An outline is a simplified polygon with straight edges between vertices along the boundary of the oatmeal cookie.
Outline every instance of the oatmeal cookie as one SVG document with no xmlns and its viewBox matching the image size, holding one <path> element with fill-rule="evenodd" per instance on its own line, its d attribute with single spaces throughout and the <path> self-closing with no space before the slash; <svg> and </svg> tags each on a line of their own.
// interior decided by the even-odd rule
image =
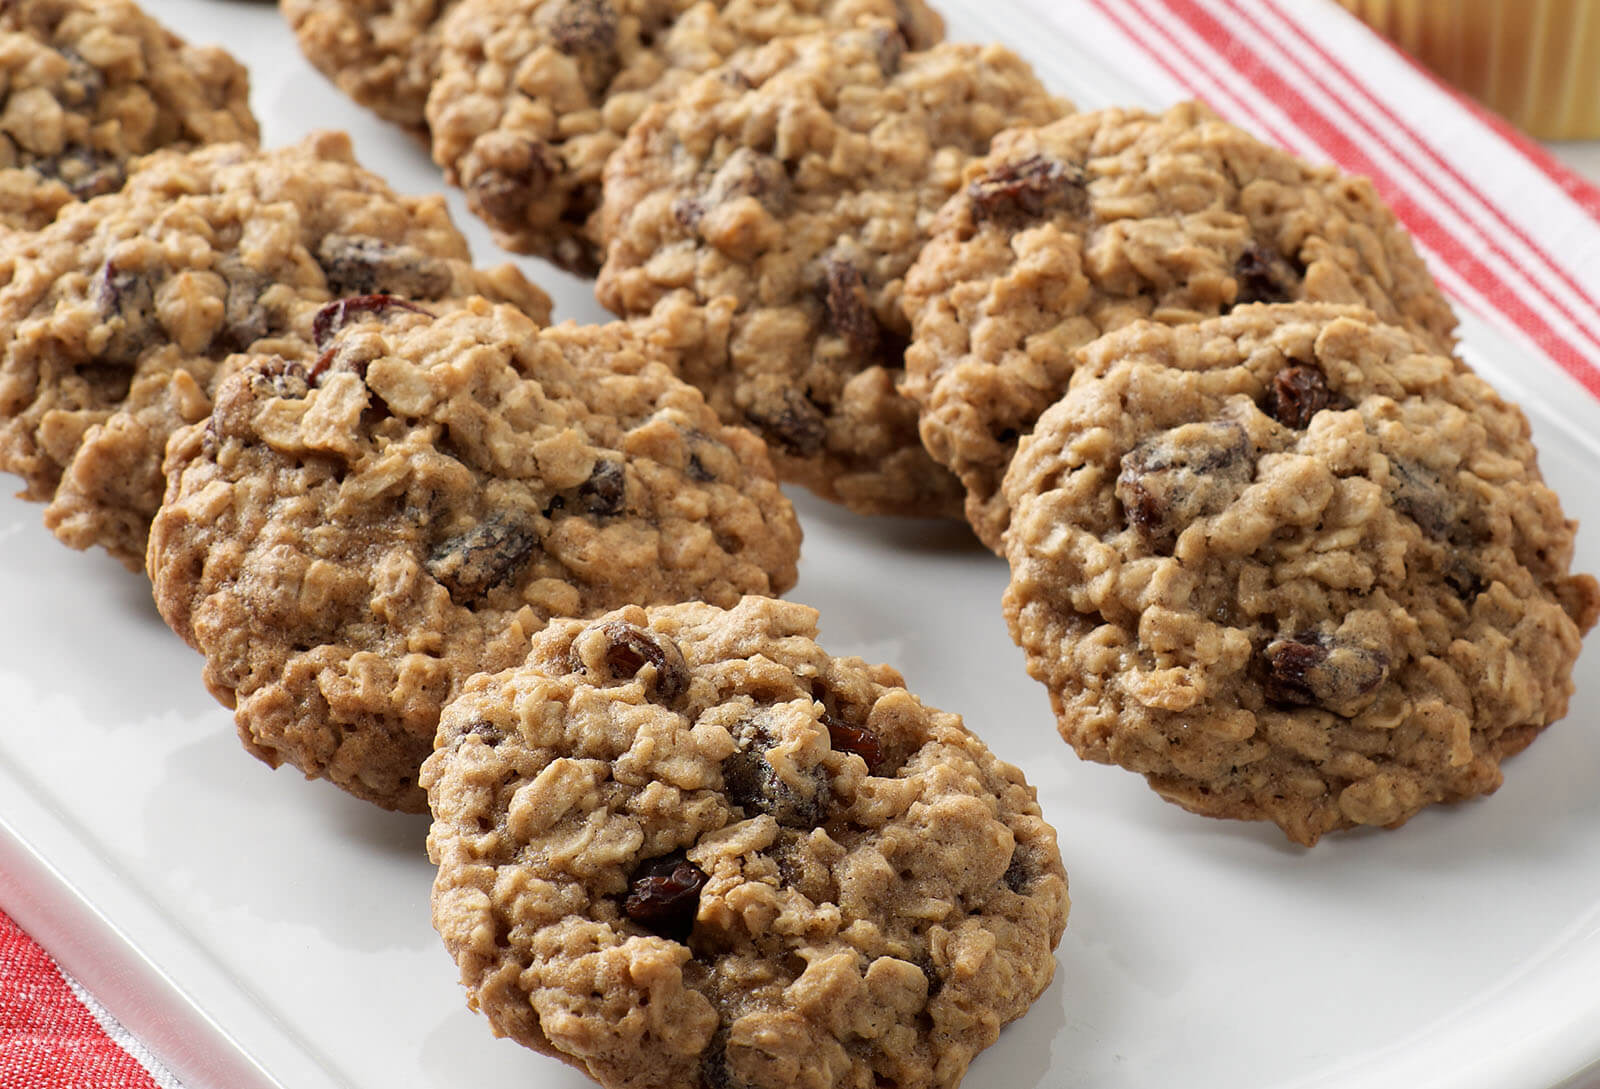
<svg viewBox="0 0 1600 1089">
<path fill-rule="evenodd" d="M 33 231 L 50 222 L 62 206 L 121 189 L 132 159 L 160 148 L 188 148 L 212 143 L 257 140 L 257 124 L 248 107 L 248 77 L 243 67 L 221 49 L 190 46 L 148 17 L 130 0 L 9 0 L 0 6 L 0 226 Z"/>
<path fill-rule="evenodd" d="M 930 47 L 942 38 L 942 21 L 920 0 L 463 0 L 445 23 L 440 77 L 427 106 L 435 158 L 507 249 L 540 255 L 572 271 L 592 277 L 602 259 L 596 220 L 603 166 L 646 106 L 669 98 L 696 75 L 716 67 L 738 51 L 784 36 L 872 22 L 895 26 L 912 49 Z"/>
<path fill-rule="evenodd" d="M 1056 841 L 1019 769 L 996 759 L 956 716 L 920 704 L 893 669 L 826 654 L 816 643 L 816 612 L 800 605 L 748 597 L 729 612 L 699 604 L 622 610 L 593 622 L 552 622 L 521 667 L 475 678 L 447 710 L 423 776 L 435 817 L 428 848 L 439 869 L 433 892 L 433 922 L 457 961 L 470 998 L 498 1033 L 585 1070 L 607 1088 L 955 1087 L 971 1061 L 1049 985 L 1069 903 Z"/>
<path fill-rule="evenodd" d="M 386 807 L 419 811 L 426 806 L 416 773 L 431 747 L 440 709 L 469 675 L 522 662 L 531 636 L 549 617 L 590 615 L 627 604 L 701 599 L 731 605 L 745 593 L 779 593 L 795 583 L 800 530 L 758 438 L 719 423 L 703 400 L 624 324 L 540 330 L 517 310 L 479 301 L 435 319 L 412 305 L 375 305 L 332 314 L 325 353 L 308 367 L 263 355 L 221 385 L 211 418 L 176 435 L 168 451 L 169 491 L 152 527 L 149 561 L 158 607 L 173 629 L 205 655 L 205 683 L 235 714 L 246 747 L 270 764 L 288 763 Z"/>
<path fill-rule="evenodd" d="M 426 135 L 425 103 L 439 71 L 441 21 L 458 0 L 280 0 L 280 11 L 291 26 L 304 56 L 355 102 L 419 135 Z"/>
<path fill-rule="evenodd" d="M 1357 825 L 1398 826 L 1428 804 L 1489 793 L 1501 783 L 1500 764 L 1566 712 L 1581 635 L 1595 623 L 1600 595 L 1593 577 L 1569 574 L 1576 530 L 1539 474 L 1526 418 L 1468 370 L 1407 330 L 1381 324 L 1366 310 L 1299 304 L 1246 306 L 1198 324 L 1136 323 L 1091 343 L 1064 399 L 1041 416 L 1003 482 L 1014 515 L 1005 538 L 1013 573 L 1004 611 L 1032 675 L 1048 687 L 1062 735 L 1083 757 L 1140 771 L 1164 798 L 1207 816 L 1273 820 L 1297 843 Z"/>
<path fill-rule="evenodd" d="M 686 358 L 685 377 L 702 388 L 723 418 L 754 426 L 770 441 L 781 476 L 863 512 L 954 516 L 960 509 L 961 486 L 920 447 L 914 405 L 895 390 L 909 328 L 900 307 L 901 286 L 934 213 L 955 190 L 965 164 L 1004 127 L 1050 121 L 1067 107 L 1046 93 L 1025 63 L 1004 48 L 949 44 L 907 53 L 897 34 L 856 30 L 780 40 L 692 83 L 673 104 L 649 109 L 607 166 L 603 214 L 609 251 L 596 289 L 602 303 L 620 314 L 654 313 Z"/>
<path fill-rule="evenodd" d="M 999 485 L 1020 438 L 1065 391 L 1078 349 L 1102 333 L 1143 317 L 1176 324 L 1216 316 L 1241 303 L 1305 301 L 1358 304 L 1411 329 L 1435 350 L 1449 355 L 1455 318 L 1403 230 L 1366 180 L 1308 164 L 1263 143 L 1194 102 L 1154 115 L 1114 108 L 1000 136 L 988 158 L 969 166 L 961 189 L 935 220 L 931 239 L 907 278 L 904 301 L 913 332 L 902 390 L 921 406 L 920 434 L 936 461 L 952 469 L 965 485 L 967 516 L 982 540 L 998 553 L 1008 513 Z"/>
<path fill-rule="evenodd" d="M 332 298 L 390 292 L 439 308 L 446 299 L 480 293 L 518 304 L 542 321 L 548 320 L 549 300 L 509 265 L 485 271 L 472 268 L 466 242 L 450 221 L 442 198 L 398 197 L 382 180 L 356 165 L 344 134 L 319 134 L 293 147 L 267 152 L 232 143 L 187 153 L 161 152 L 144 160 L 120 193 L 68 208 L 45 230 L 15 238 L 0 263 L 0 467 L 24 478 L 24 497 L 47 502 L 46 525 L 72 547 L 102 546 L 135 570 L 143 568 L 147 526 L 162 497 L 162 454 L 170 433 L 210 412 L 210 393 L 229 356 L 259 345 L 288 356 L 316 352 L 315 315 Z"/>
</svg>

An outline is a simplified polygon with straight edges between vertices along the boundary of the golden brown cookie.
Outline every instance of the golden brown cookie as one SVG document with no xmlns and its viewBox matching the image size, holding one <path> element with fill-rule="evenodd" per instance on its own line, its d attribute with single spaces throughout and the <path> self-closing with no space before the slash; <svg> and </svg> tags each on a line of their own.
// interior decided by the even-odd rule
<svg viewBox="0 0 1600 1089">
<path fill-rule="evenodd" d="M 458 0 L 279 0 L 281 13 L 289 23 L 306 58 L 353 100 L 384 118 L 426 137 L 425 103 L 439 70 L 441 19 Z"/>
<path fill-rule="evenodd" d="M 465 240 L 450 221 L 442 198 L 402 197 L 354 161 L 347 136 L 323 133 L 288 148 L 265 152 L 234 143 L 186 153 L 162 152 L 143 160 L 120 193 L 65 208 L 56 222 L 37 233 L 15 237 L 0 262 L 0 467 L 24 478 L 24 497 L 47 502 L 46 525 L 75 548 L 103 547 L 133 569 L 143 569 L 147 528 L 164 491 L 160 462 L 169 435 L 210 412 L 210 396 L 231 355 L 257 346 L 291 357 L 317 351 L 314 317 L 333 298 L 388 292 L 437 308 L 447 299 L 478 294 L 516 303 L 541 322 L 548 320 L 549 300 L 511 266 L 475 270 Z"/>
<path fill-rule="evenodd" d="M 1309 301 L 1365 305 L 1383 320 L 1412 328 L 1433 349 L 1449 355 L 1455 318 L 1404 231 L 1367 181 L 1298 160 L 1221 120 L 1199 103 L 1184 103 L 1158 115 L 1113 108 L 1003 135 L 987 158 L 968 167 L 961 188 L 935 220 L 930 241 L 907 277 L 904 302 L 913 330 L 902 390 L 921 406 L 920 433 L 935 460 L 951 469 L 967 488 L 966 513 L 982 541 L 998 552 L 1008 513 L 999 485 L 1020 438 L 1066 390 L 1078 349 L 1100 334 L 1144 317 L 1172 323 L 1202 320 L 1248 302 Z"/>
<path fill-rule="evenodd" d="M 942 38 L 942 20 L 919 0 L 462 0 L 443 25 L 441 72 L 428 106 L 435 158 L 507 249 L 543 256 L 572 271 L 593 276 L 602 258 L 596 213 L 604 165 L 643 110 L 653 102 L 667 101 L 696 75 L 715 67 L 737 52 L 785 36 L 873 22 L 896 27 L 912 48 L 926 48 Z"/>
<path fill-rule="evenodd" d="M 800 605 L 749 597 L 728 612 L 702 604 L 623 610 L 591 622 L 557 621 L 538 637 L 524 666 L 476 678 L 446 711 L 424 776 L 435 818 L 428 849 L 439 868 L 432 901 L 435 924 L 458 963 L 472 1003 L 502 1035 L 582 1068 L 608 1089 L 831 1086 L 955 1087 L 970 1064 L 1049 984 L 1068 909 L 1067 887 L 1054 836 L 1020 770 L 995 758 L 956 716 L 920 704 L 891 668 L 829 655 L 816 644 L 816 612 Z"/>
<path fill-rule="evenodd" d="M 1570 574 L 1575 527 L 1539 474 L 1526 419 L 1479 378 L 1408 331 L 1381 324 L 1366 310 L 1299 305 L 1238 307 L 1228 316 L 1176 327 L 1142 321 L 1089 345 L 1064 399 L 1041 417 L 1004 480 L 1013 516 L 1005 538 L 1013 575 L 1004 610 L 1033 676 L 1048 687 L 1062 735 L 1083 757 L 1140 772 L 1162 796 L 1202 815 L 1272 820 L 1302 845 L 1338 828 L 1401 825 L 1426 805 L 1491 793 L 1502 781 L 1500 765 L 1566 712 L 1580 639 L 1600 613 L 1600 590 L 1591 576 Z"/>
<path fill-rule="evenodd" d="M 723 419 L 749 424 L 769 439 L 781 476 L 862 512 L 953 516 L 960 511 L 960 484 L 921 449 L 914 404 L 896 392 L 909 328 L 900 307 L 901 288 L 935 211 L 954 192 L 966 164 L 1005 126 L 1044 123 L 1065 111 L 1017 56 L 1004 48 L 951 44 L 909 53 L 898 36 L 880 28 L 780 40 L 696 81 L 670 103 L 647 111 L 607 167 L 604 211 L 607 259 L 596 289 L 603 304 L 623 315 L 653 313 L 686 360 L 685 377 L 703 389 Z"/>
<path fill-rule="evenodd" d="M 130 0 L 9 0 L 0 7 L 0 225 L 28 231 L 47 225 L 63 205 L 121 189 L 133 158 L 163 148 L 183 149 L 213 143 L 257 140 L 257 124 L 248 106 L 248 78 L 244 68 L 220 48 L 191 46 L 159 25 Z"/>
<path fill-rule="evenodd" d="M 211 418 L 178 434 L 168 449 L 169 492 L 151 530 L 149 564 L 157 605 L 172 628 L 206 656 L 206 685 L 231 708 L 246 748 L 270 764 L 288 763 L 386 807 L 418 811 L 426 804 L 416 774 L 432 743 L 440 709 L 474 672 L 505 669 L 526 657 L 529 639 L 549 617 L 590 615 L 629 603 L 701 599 L 730 605 L 745 593 L 780 593 L 795 582 L 800 531 L 758 438 L 719 423 L 700 397 L 625 325 L 540 329 L 520 311 L 479 301 L 437 318 L 411 303 L 325 309 L 326 352 L 309 367 L 263 354 L 221 385 Z"/>
</svg>

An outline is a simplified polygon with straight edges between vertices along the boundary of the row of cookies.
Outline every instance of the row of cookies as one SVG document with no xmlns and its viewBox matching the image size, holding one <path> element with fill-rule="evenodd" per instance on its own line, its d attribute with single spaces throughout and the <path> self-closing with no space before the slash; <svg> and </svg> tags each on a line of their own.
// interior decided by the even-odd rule
<svg viewBox="0 0 1600 1089">
<path fill-rule="evenodd" d="M 655 998 L 672 1079 L 689 1071 L 711 1084 L 786 1084 L 821 1060 L 841 1084 L 871 1076 L 949 1084 L 1048 983 L 1066 914 L 1065 873 L 1030 788 L 952 717 L 921 706 L 891 670 L 827 656 L 815 644 L 815 614 L 768 598 L 792 585 L 800 533 L 758 437 L 719 422 L 643 326 L 543 329 L 549 302 L 513 269 L 476 270 L 437 198 L 401 198 L 354 163 L 345 137 L 324 134 L 280 151 L 228 143 L 127 161 L 115 186 L 8 240 L 3 288 L 6 467 L 22 475 L 61 539 L 147 565 L 162 616 L 206 657 L 205 676 L 251 751 L 388 807 L 419 810 L 435 786 L 436 917 L 474 995 L 497 1028 L 617 1084 L 661 1063 L 654 1029 L 619 1039 Z M 575 896 L 608 952 L 596 959 L 562 953 Z M 605 841 L 542 870 L 526 860 L 549 837 L 577 843 L 604 825 Z M 486 743 L 503 762 L 493 791 L 453 788 L 482 765 Z M 536 970 L 552 1008 L 541 1013 L 506 977 Z M 443 708 L 466 687 L 440 750 L 419 782 Z M 633 980 L 587 1010 L 595 970 Z M 552 742 L 545 728 L 565 704 L 570 735 Z M 470 897 L 495 860 L 492 903 Z M 509 930 L 485 955 L 483 926 Z M 629 604 L 615 616 L 544 625 Z"/>
</svg>

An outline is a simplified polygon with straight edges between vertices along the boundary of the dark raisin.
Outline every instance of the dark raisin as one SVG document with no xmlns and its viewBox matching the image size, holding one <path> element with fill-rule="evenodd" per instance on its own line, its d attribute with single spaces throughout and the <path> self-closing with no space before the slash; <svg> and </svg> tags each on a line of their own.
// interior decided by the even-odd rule
<svg viewBox="0 0 1600 1089">
<path fill-rule="evenodd" d="M 626 506 L 626 476 L 622 462 L 617 460 L 599 459 L 595 464 L 590 476 L 577 490 L 581 509 L 588 513 L 600 516 L 613 516 L 622 513 Z"/>
<path fill-rule="evenodd" d="M 708 879 L 707 875 L 679 851 L 644 862 L 632 876 L 623 908 L 628 918 L 659 936 L 681 942 L 686 941 L 692 930 L 698 911 L 700 893 Z"/>
<path fill-rule="evenodd" d="M 1288 427 L 1299 430 L 1307 427 L 1314 415 L 1334 405 L 1335 396 L 1321 370 L 1314 366 L 1292 363 L 1277 373 L 1267 394 L 1264 410 L 1269 416 Z"/>
<path fill-rule="evenodd" d="M 968 194 L 976 221 L 1034 219 L 1059 211 L 1081 216 L 1088 210 L 1087 177 L 1080 167 L 1036 154 L 1018 162 L 1002 164 L 968 185 Z"/>
<path fill-rule="evenodd" d="M 755 198 L 770 210 L 777 211 L 786 202 L 790 189 L 789 176 L 783 164 L 775 158 L 747 147 L 741 147 L 732 152 L 716 171 L 704 192 L 704 207 L 714 207 L 742 197 Z"/>
<path fill-rule="evenodd" d="M 23 164 L 35 173 L 59 181 L 79 200 L 86 200 L 120 190 L 126 181 L 125 164 L 113 154 L 86 146 L 73 144 L 55 154 L 47 156 L 24 156 Z"/>
<path fill-rule="evenodd" d="M 685 197 L 674 201 L 672 208 L 674 218 L 680 226 L 686 230 L 693 230 L 703 218 L 705 213 L 705 208 L 701 201 L 693 198 Z"/>
<path fill-rule="evenodd" d="M 844 341 L 849 354 L 854 360 L 865 361 L 874 358 L 880 344 L 880 326 L 872 310 L 867 290 L 860 272 L 851 262 L 830 256 L 824 263 L 826 305 L 832 328 Z"/>
<path fill-rule="evenodd" d="M 325 274 L 330 292 L 336 296 L 358 296 L 386 294 L 426 300 L 439 298 L 449 293 L 453 280 L 449 263 L 410 245 L 390 243 L 370 236 L 331 234 L 324 238 L 318 248 L 317 259 Z"/>
<path fill-rule="evenodd" d="M 222 323 L 213 341 L 213 347 L 225 351 L 245 351 L 256 341 L 266 337 L 271 331 L 270 316 L 261 304 L 261 296 L 270 284 L 267 278 L 231 254 L 219 260 L 214 270 L 224 279 L 226 287 Z"/>
<path fill-rule="evenodd" d="M 861 757 L 866 764 L 869 774 L 875 774 L 883 760 L 882 746 L 876 734 L 868 729 L 848 724 L 828 712 L 824 712 L 820 718 L 829 731 L 831 747 L 836 751 L 854 754 Z"/>
<path fill-rule="evenodd" d="M 546 145 L 538 142 L 526 141 L 519 145 L 514 159 L 478 174 L 470 183 L 468 193 L 472 200 L 492 222 L 518 223 L 522 220 L 526 206 L 540 198 L 560 169 Z"/>
<path fill-rule="evenodd" d="M 68 63 L 73 81 L 77 84 L 75 96 L 68 96 L 75 104 L 92 107 L 98 100 L 105 87 L 105 78 L 103 72 L 84 58 L 80 53 L 70 47 L 62 46 L 56 50 Z"/>
<path fill-rule="evenodd" d="M 1413 521 L 1428 536 L 1439 541 L 1449 541 L 1458 519 L 1458 503 L 1438 473 L 1419 463 L 1400 459 L 1391 459 L 1390 490 L 1391 499 L 1396 510 Z"/>
<path fill-rule="evenodd" d="M 656 699 L 667 704 L 674 701 L 688 689 L 690 682 L 688 667 L 675 643 L 656 633 L 619 619 L 613 619 L 587 629 L 573 642 L 569 652 L 568 664 L 571 671 L 593 674 L 594 659 L 585 654 L 586 646 L 596 635 L 604 642 L 600 657 L 604 664 L 607 676 L 596 678 L 603 685 L 633 680 L 646 665 L 654 666 L 654 676 L 650 686 Z"/>
<path fill-rule="evenodd" d="M 1035 868 L 1021 846 L 1014 848 L 1013 855 L 1002 879 L 1005 885 L 1015 893 L 1022 894 L 1033 881 L 1035 874 Z"/>
<path fill-rule="evenodd" d="M 822 412 L 801 391 L 786 386 L 776 391 L 763 390 L 754 403 L 745 409 L 746 418 L 767 438 L 772 441 L 784 452 L 800 457 L 814 456 L 823 450 L 827 437 L 827 422 Z"/>
<path fill-rule="evenodd" d="M 1300 275 L 1275 248 L 1252 243 L 1236 260 L 1234 270 L 1237 287 L 1235 305 L 1258 303 L 1278 303 L 1290 301 L 1300 294 Z"/>
<path fill-rule="evenodd" d="M 1371 694 L 1388 676 L 1388 657 L 1383 652 L 1330 638 L 1314 631 L 1305 631 L 1288 638 L 1280 638 L 1269 644 L 1264 653 L 1266 666 L 1265 695 L 1270 702 L 1298 706 L 1320 706 L 1334 709 Z"/>
<path fill-rule="evenodd" d="M 1170 552 L 1180 531 L 1196 519 L 1216 513 L 1232 502 L 1253 477 L 1254 467 L 1250 443 L 1243 429 L 1229 420 L 1185 425 L 1148 438 L 1123 457 L 1115 492 L 1123 505 L 1129 523 L 1156 551 Z"/>
<path fill-rule="evenodd" d="M 549 23 L 550 38 L 557 49 L 565 54 L 610 52 L 615 48 L 618 18 L 615 10 L 607 0 L 565 0 Z"/>
<path fill-rule="evenodd" d="M 380 314 L 386 310 L 396 308 L 432 317 L 429 311 L 405 299 L 385 294 L 370 294 L 343 298 L 322 306 L 314 316 L 312 328 L 314 342 L 319 350 L 326 349 L 338 332 L 347 324 L 363 313 Z M 321 373 L 318 369 L 313 376 Z"/>
<path fill-rule="evenodd" d="M 892 27 L 878 26 L 871 31 L 876 50 L 880 69 L 885 76 L 891 76 L 899 71 L 904 55 L 908 49 L 907 36 L 899 26 Z"/>
<path fill-rule="evenodd" d="M 716 480 L 715 475 L 707 470 L 697 454 L 691 453 L 686 466 L 686 474 L 691 480 L 701 483 L 706 483 Z"/>
<path fill-rule="evenodd" d="M 469 606 L 477 602 L 491 590 L 514 579 L 530 560 L 540 544 L 529 517 L 519 512 L 502 512 L 490 516 L 463 533 L 444 541 L 433 550 L 426 562 L 427 572 L 449 591 L 452 601 L 458 605 Z"/>
<path fill-rule="evenodd" d="M 1444 574 L 1444 581 L 1462 601 L 1469 603 L 1475 600 L 1487 587 L 1486 582 L 1466 559 L 1458 557 Z"/>
<path fill-rule="evenodd" d="M 728 1031 L 725 1025 L 718 1028 L 702 1053 L 700 1076 L 700 1089 L 742 1089 L 741 1084 L 735 1081 L 728 1067 L 726 1051 L 728 1039 Z"/>
<path fill-rule="evenodd" d="M 799 788 L 783 780 L 765 755 L 779 741 L 763 721 L 747 721 L 734 730 L 739 749 L 723 761 L 721 767 L 725 791 L 730 801 L 750 815 L 758 813 L 770 815 L 783 827 L 812 830 L 823 822 L 829 791 L 825 773 L 821 767 L 813 768 Z"/>
<path fill-rule="evenodd" d="M 487 744 L 492 746 L 497 745 L 505 739 L 505 734 L 500 728 L 489 722 L 482 720 L 477 720 L 470 724 L 456 739 L 457 743 L 469 737 L 476 737 L 482 740 Z"/>
<path fill-rule="evenodd" d="M 115 365 L 131 365 L 152 344 L 164 339 L 159 330 L 154 298 L 154 288 L 149 276 L 121 269 L 109 259 L 102 265 L 93 283 L 93 300 L 101 321 L 111 326 L 111 333 L 98 357 L 99 361 Z"/>
</svg>

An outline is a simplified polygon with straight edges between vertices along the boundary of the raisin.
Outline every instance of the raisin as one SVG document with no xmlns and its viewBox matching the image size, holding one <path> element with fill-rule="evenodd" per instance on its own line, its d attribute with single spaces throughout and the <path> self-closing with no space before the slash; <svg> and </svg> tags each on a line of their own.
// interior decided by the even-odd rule
<svg viewBox="0 0 1600 1089">
<path fill-rule="evenodd" d="M 386 310 L 396 308 L 432 317 L 429 311 L 405 299 L 386 294 L 370 294 L 343 298 L 322 306 L 314 316 L 312 328 L 314 342 L 319 350 L 326 349 L 334 337 L 345 325 L 363 313 L 380 314 Z M 313 378 L 320 374 L 325 365 L 320 361 L 317 369 L 313 372 Z"/>
<path fill-rule="evenodd" d="M 522 513 L 502 512 L 490 516 L 463 533 L 442 542 L 429 556 L 425 566 L 430 575 L 446 588 L 457 605 L 470 606 L 485 596 L 489 591 L 510 581 L 525 567 L 538 547 L 538 538 L 528 517 Z"/>
<path fill-rule="evenodd" d="M 904 56 L 908 49 L 908 42 L 906 34 L 899 26 L 891 27 L 879 26 L 871 30 L 880 69 L 885 76 L 892 76 L 899 71 Z"/>
<path fill-rule="evenodd" d="M 86 200 L 120 190 L 126 179 L 125 164 L 111 153 L 73 143 L 54 155 L 25 157 L 24 165 L 40 175 L 59 181 L 79 200 Z"/>
<path fill-rule="evenodd" d="M 686 474 L 691 480 L 701 483 L 713 482 L 716 478 L 714 474 L 707 470 L 697 454 L 691 453 L 688 459 L 686 467 Z"/>
<path fill-rule="evenodd" d="M 812 768 L 806 788 L 798 789 L 780 777 L 765 755 L 778 741 L 765 723 L 758 720 L 744 722 L 734 731 L 740 748 L 724 760 L 721 766 L 725 790 L 730 801 L 743 809 L 747 815 L 758 813 L 770 815 L 781 825 L 789 828 L 810 829 L 822 824 L 828 796 L 828 786 L 824 770 L 820 767 Z"/>
<path fill-rule="evenodd" d="M 870 360 L 876 355 L 880 342 L 880 326 L 869 304 L 868 294 L 860 271 L 851 262 L 830 256 L 824 263 L 826 305 L 832 328 L 842 338 L 851 357 L 860 361 Z"/>
<path fill-rule="evenodd" d="M 1035 878 L 1035 867 L 1021 846 L 1014 847 L 1012 858 L 1002 878 L 1005 885 L 1015 893 L 1022 894 Z"/>
<path fill-rule="evenodd" d="M 56 50 L 67 61 L 72 78 L 77 84 L 76 104 L 91 107 L 97 103 L 105 87 L 105 78 L 103 72 L 84 58 L 80 53 L 70 47 L 62 46 Z"/>
<path fill-rule="evenodd" d="M 93 300 L 101 320 L 112 327 L 111 334 L 98 356 L 98 361 L 115 365 L 131 365 L 151 344 L 164 339 L 159 333 L 152 282 L 149 276 L 120 269 L 112 260 L 106 260 L 95 278 L 93 286 Z"/>
<path fill-rule="evenodd" d="M 591 514 L 602 516 L 613 516 L 622 513 L 626 506 L 626 475 L 622 463 L 616 460 L 599 459 L 589 477 L 578 489 L 578 497 L 582 509 Z"/>
<path fill-rule="evenodd" d="M 784 387 L 775 391 L 763 390 L 757 401 L 745 410 L 745 417 L 783 451 L 799 457 L 814 456 L 823 450 L 827 436 L 827 421 L 821 411 L 801 392 L 791 387 Z"/>
<path fill-rule="evenodd" d="M 1377 650 L 1329 638 L 1316 631 L 1308 631 L 1273 641 L 1264 652 L 1266 668 L 1265 693 L 1268 700 L 1280 704 L 1337 708 L 1371 693 L 1387 678 L 1389 665 L 1387 655 Z"/>
<path fill-rule="evenodd" d="M 779 160 L 748 147 L 741 147 L 732 152 L 718 168 L 704 191 L 704 202 L 695 218 L 696 222 L 707 206 L 714 207 L 742 197 L 753 197 L 773 212 L 779 210 L 789 197 L 790 183 L 787 171 Z"/>
<path fill-rule="evenodd" d="M 742 1083 L 735 1082 L 729 1069 L 726 1053 L 729 1031 L 724 1024 L 718 1027 L 711 1040 L 704 1049 L 701 1062 L 700 1079 L 701 1089 L 743 1089 Z"/>
<path fill-rule="evenodd" d="M 231 254 L 219 260 L 215 270 L 224 280 L 226 287 L 222 323 L 214 339 L 214 347 L 226 351 L 245 351 L 256 341 L 266 337 L 271 331 L 271 318 L 260 302 L 263 293 L 269 285 L 268 279 Z"/>
<path fill-rule="evenodd" d="M 697 917 L 700 893 L 708 879 L 707 875 L 679 851 L 644 862 L 633 874 L 623 908 L 628 918 L 658 936 L 681 942 L 687 941 Z"/>
<path fill-rule="evenodd" d="M 564 54 L 612 52 L 615 48 L 618 18 L 615 10 L 607 0 L 568 0 L 559 7 L 549 24 L 549 31 L 553 45 Z"/>
<path fill-rule="evenodd" d="M 1276 249 L 1258 244 L 1252 244 L 1236 260 L 1234 270 L 1237 287 L 1235 305 L 1288 302 L 1298 296 L 1300 275 Z"/>
<path fill-rule="evenodd" d="M 1439 541 L 1449 541 L 1458 519 L 1458 503 L 1438 474 L 1422 464 L 1401 459 L 1391 459 L 1391 499 L 1396 510 L 1413 521 L 1428 536 Z"/>
<path fill-rule="evenodd" d="M 1445 582 L 1462 601 L 1469 603 L 1473 601 L 1487 589 L 1487 584 L 1480 574 L 1464 559 L 1458 557 L 1443 576 Z"/>
<path fill-rule="evenodd" d="M 1080 216 L 1087 211 L 1088 201 L 1086 176 L 1080 167 L 1038 155 L 1016 162 L 1002 164 L 968 185 L 968 196 L 972 203 L 974 219 L 979 222 L 1001 219 L 1035 219 L 1059 210 Z"/>
<path fill-rule="evenodd" d="M 684 197 L 674 201 L 672 208 L 674 218 L 680 226 L 686 230 L 694 230 L 705 215 L 705 208 L 702 202 L 694 198 Z"/>
<path fill-rule="evenodd" d="M 820 719 L 829 731 L 831 745 L 834 750 L 860 756 L 866 764 L 869 774 L 875 774 L 883 759 L 882 746 L 876 734 L 867 728 L 849 725 L 828 712 L 824 712 Z"/>
<path fill-rule="evenodd" d="M 597 633 L 604 642 L 602 658 L 608 675 L 599 679 L 602 685 L 632 681 L 647 664 L 656 670 L 650 686 L 659 702 L 670 703 L 687 691 L 691 678 L 681 652 L 675 643 L 651 631 L 617 618 L 586 629 L 573 643 L 569 651 L 568 666 L 572 672 L 593 674 L 584 652 L 585 644 Z"/>
<path fill-rule="evenodd" d="M 430 255 L 411 245 L 390 243 L 370 236 L 330 234 L 318 246 L 317 259 L 325 274 L 330 292 L 336 296 L 357 296 L 387 294 L 419 299 L 437 299 L 449 293 L 453 279 L 449 264 L 443 259 Z"/>
<path fill-rule="evenodd" d="M 1240 426 L 1229 421 L 1188 424 L 1146 439 L 1123 457 L 1115 494 L 1123 504 L 1129 524 L 1157 551 L 1170 552 L 1181 529 L 1197 519 L 1220 511 L 1233 501 L 1254 476 L 1254 462 L 1248 437 Z"/>
<path fill-rule="evenodd" d="M 521 222 L 526 206 L 538 199 L 558 173 L 559 167 L 547 146 L 537 141 L 523 141 L 517 148 L 517 153 L 512 161 L 481 172 L 470 183 L 468 194 L 490 221 L 506 223 Z"/>
<path fill-rule="evenodd" d="M 1299 430 L 1306 428 L 1317 413 L 1335 405 L 1335 396 L 1321 370 L 1314 366 L 1296 363 L 1284 368 L 1277 373 L 1268 392 L 1264 409 L 1267 415 L 1288 427 Z"/>
</svg>

